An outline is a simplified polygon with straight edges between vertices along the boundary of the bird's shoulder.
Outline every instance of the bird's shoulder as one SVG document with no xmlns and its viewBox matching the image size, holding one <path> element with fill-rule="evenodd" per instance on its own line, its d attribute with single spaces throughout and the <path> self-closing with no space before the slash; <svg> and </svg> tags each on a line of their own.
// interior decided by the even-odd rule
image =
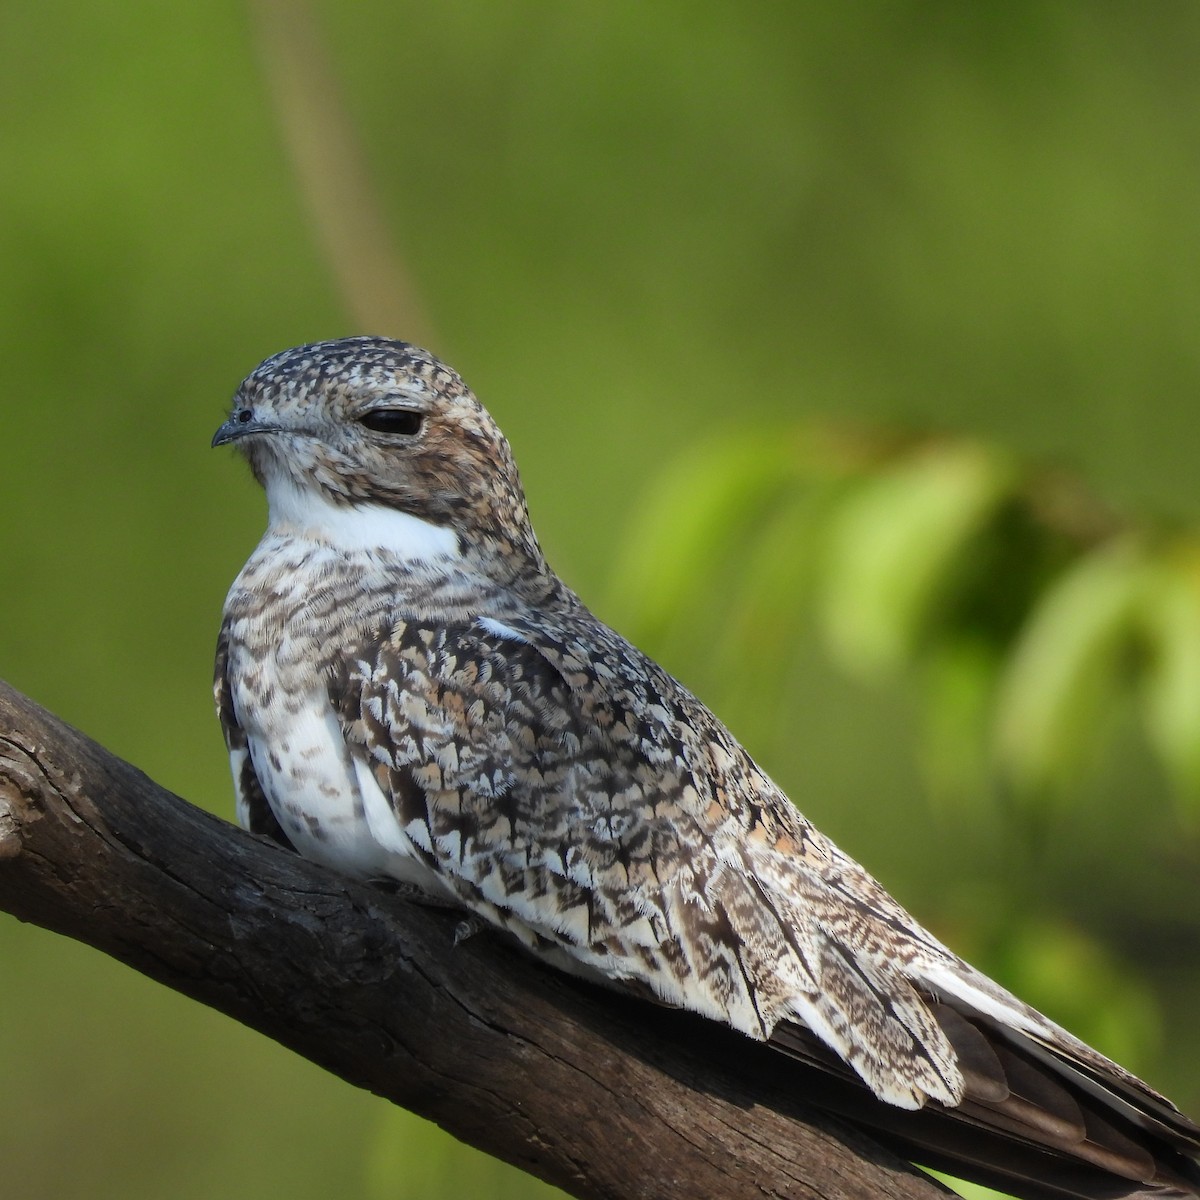
<svg viewBox="0 0 1200 1200">
<path fill-rule="evenodd" d="M 549 604 L 493 606 L 490 611 L 439 619 L 426 614 L 402 615 L 340 655 L 331 672 L 330 692 L 350 740 L 369 749 L 375 760 L 422 771 L 424 784 L 500 795 L 527 792 L 544 798 L 556 795 L 586 809 L 588 797 L 629 819 L 670 818 L 707 833 L 731 822 L 774 839 L 805 834 L 809 826 L 718 719 L 668 672 L 603 623 L 566 590 Z"/>
</svg>

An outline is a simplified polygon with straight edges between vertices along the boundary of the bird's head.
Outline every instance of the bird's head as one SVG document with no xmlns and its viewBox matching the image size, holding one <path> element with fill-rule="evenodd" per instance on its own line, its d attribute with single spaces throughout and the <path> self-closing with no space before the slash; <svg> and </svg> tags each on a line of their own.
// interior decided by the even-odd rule
<svg viewBox="0 0 1200 1200">
<path fill-rule="evenodd" d="M 427 352 L 403 342 L 376 337 L 354 337 L 299 346 L 269 357 L 248 376 L 235 394 L 232 412 L 213 437 L 213 446 L 234 443 L 244 454 L 269 500 L 272 526 L 328 526 L 330 518 L 355 520 L 355 510 L 402 513 L 465 543 L 497 542 L 540 555 L 529 522 L 521 483 L 508 443 L 491 417 L 455 372 Z"/>
</svg>

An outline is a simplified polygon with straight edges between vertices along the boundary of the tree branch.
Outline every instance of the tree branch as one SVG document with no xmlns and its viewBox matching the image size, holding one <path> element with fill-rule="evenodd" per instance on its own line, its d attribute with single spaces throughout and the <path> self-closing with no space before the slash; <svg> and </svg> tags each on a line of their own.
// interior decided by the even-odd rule
<svg viewBox="0 0 1200 1200">
<path fill-rule="evenodd" d="M 671 1197 L 798 1197 L 930 1199 L 947 1193 L 937 1184 L 855 1132 L 807 1108 L 801 1099 L 807 1077 L 785 1057 L 707 1021 L 593 988 L 547 969 L 488 932 L 455 944 L 459 919 L 329 872 L 191 806 L 0 682 L 0 906 L 20 918 L 78 939 L 270 1036 L 327 1069 L 436 1122 L 459 1138 L 588 1200 L 660 1200 Z"/>
</svg>

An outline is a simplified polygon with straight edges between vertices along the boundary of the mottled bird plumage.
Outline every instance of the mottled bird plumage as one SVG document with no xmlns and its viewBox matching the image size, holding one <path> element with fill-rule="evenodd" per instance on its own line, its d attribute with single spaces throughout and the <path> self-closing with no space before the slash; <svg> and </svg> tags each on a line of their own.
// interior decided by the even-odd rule
<svg viewBox="0 0 1200 1200">
<path fill-rule="evenodd" d="M 494 422 L 455 373 L 423 350 L 381 338 L 353 338 L 296 348 L 268 359 L 245 380 L 213 444 L 236 441 L 269 496 L 269 529 L 229 592 L 218 648 L 216 692 L 244 823 L 332 867 L 363 876 L 390 876 L 465 906 L 555 964 L 698 1012 L 866 1085 L 865 1114 L 911 1152 L 1036 1196 L 1149 1194 L 1196 1195 L 1198 1129 L 1156 1093 L 965 964 L 911 918 L 866 872 L 811 826 L 709 710 L 669 674 L 596 618 L 547 566 L 531 526 L 512 453 Z"/>
</svg>

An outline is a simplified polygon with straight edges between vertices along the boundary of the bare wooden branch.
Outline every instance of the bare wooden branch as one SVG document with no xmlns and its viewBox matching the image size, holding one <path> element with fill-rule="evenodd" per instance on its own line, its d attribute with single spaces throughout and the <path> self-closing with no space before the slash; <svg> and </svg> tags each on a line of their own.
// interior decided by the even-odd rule
<svg viewBox="0 0 1200 1200">
<path fill-rule="evenodd" d="M 88 944 L 259 1030 L 346 1079 L 435 1121 L 458 1137 L 582 1198 L 633 1200 L 719 1196 L 734 1200 L 785 1197 L 929 1199 L 947 1194 L 942 1187 L 855 1132 L 809 1110 L 800 1091 L 808 1078 L 784 1057 L 708 1022 L 586 986 L 543 967 L 489 932 L 455 943 L 460 919 L 328 872 L 193 807 L 11 689 L 0 683 L 0 908 Z"/>
</svg>

